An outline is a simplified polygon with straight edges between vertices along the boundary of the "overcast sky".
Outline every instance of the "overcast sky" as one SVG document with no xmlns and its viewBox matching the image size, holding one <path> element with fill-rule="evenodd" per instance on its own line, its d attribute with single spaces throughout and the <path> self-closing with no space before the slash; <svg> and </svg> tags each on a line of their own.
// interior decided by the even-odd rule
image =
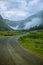
<svg viewBox="0 0 43 65">
<path fill-rule="evenodd" d="M 34 14 L 39 11 L 42 10 L 43 10 L 43 0 L 0 0 L 0 13 L 3 17 L 3 18 L 11 20 L 19 20 L 27 18 L 27 17 L 32 15 L 33 14 Z"/>
</svg>

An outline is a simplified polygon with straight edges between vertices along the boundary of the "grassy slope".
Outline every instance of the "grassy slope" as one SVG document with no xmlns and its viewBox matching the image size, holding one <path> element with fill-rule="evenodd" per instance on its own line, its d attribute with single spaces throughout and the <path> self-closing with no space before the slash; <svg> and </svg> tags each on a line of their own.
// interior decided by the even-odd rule
<svg viewBox="0 0 43 65">
<path fill-rule="evenodd" d="M 32 51 L 33 52 L 34 52 L 40 56 L 42 56 L 43 58 L 43 30 L 39 31 L 35 30 L 37 31 L 33 31 L 28 34 L 24 36 L 19 38 L 18 40 L 20 44 L 21 45 L 25 48 Z"/>
</svg>

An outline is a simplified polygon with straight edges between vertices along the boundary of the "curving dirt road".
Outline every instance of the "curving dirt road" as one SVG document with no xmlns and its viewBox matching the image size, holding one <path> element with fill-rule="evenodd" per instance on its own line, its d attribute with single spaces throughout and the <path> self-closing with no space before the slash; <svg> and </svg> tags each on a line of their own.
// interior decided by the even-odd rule
<svg viewBox="0 0 43 65">
<path fill-rule="evenodd" d="M 6 36 L 4 37 L 0 37 L 0 65 L 43 65 L 43 58 L 41 58 L 37 56 L 29 51 L 29 52 L 24 49 L 18 44 L 17 39 L 18 36 Z"/>
</svg>

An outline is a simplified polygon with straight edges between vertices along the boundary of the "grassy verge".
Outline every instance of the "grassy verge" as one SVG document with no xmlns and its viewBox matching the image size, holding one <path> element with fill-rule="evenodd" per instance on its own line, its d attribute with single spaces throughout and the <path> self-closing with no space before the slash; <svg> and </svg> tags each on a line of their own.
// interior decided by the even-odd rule
<svg viewBox="0 0 43 65">
<path fill-rule="evenodd" d="M 24 32 L 20 31 L 0 31 L 0 36 L 14 36 L 15 35 L 24 34 Z"/>
<path fill-rule="evenodd" d="M 37 54 L 38 54 L 38 55 L 43 57 L 43 30 L 40 31 L 36 30 L 37 31 L 28 32 L 30 33 L 26 35 L 19 38 L 18 40 L 20 44 L 21 45 L 25 48 L 32 51 L 33 52 Z"/>
</svg>

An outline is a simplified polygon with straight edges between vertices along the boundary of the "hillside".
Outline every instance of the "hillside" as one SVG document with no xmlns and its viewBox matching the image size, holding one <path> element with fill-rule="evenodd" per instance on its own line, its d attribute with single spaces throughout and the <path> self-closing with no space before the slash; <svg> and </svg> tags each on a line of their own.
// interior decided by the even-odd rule
<svg viewBox="0 0 43 65">
<path fill-rule="evenodd" d="M 3 19 L 1 15 L 0 16 L 0 30 L 3 30 L 1 31 L 6 30 L 11 30 L 11 28 L 6 24 L 4 19 Z"/>
</svg>

